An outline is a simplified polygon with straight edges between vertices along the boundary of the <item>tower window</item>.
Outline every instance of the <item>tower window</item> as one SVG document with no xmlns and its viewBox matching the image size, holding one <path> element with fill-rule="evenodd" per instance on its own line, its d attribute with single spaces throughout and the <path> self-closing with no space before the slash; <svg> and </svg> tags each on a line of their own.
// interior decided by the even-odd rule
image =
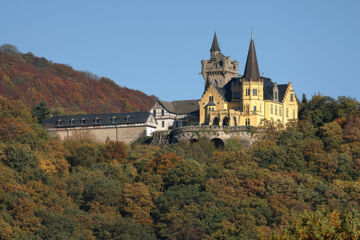
<svg viewBox="0 0 360 240">
<path fill-rule="evenodd" d="M 273 100 L 278 101 L 278 92 L 275 92 L 274 95 L 274 96 L 275 99 Z"/>
<path fill-rule="evenodd" d="M 161 110 L 161 115 L 164 116 L 164 109 Z"/>
<path fill-rule="evenodd" d="M 156 116 L 156 109 L 154 109 L 153 112 L 153 116 Z"/>
<path fill-rule="evenodd" d="M 209 96 L 209 102 L 213 102 L 213 96 Z"/>
<path fill-rule="evenodd" d="M 214 87 L 218 87 L 218 83 L 216 79 L 214 81 Z"/>
<path fill-rule="evenodd" d="M 270 104 L 270 114 L 273 114 L 273 106 L 274 105 Z"/>
<path fill-rule="evenodd" d="M 257 96 L 257 89 L 253 89 L 253 96 Z"/>
<path fill-rule="evenodd" d="M 293 102 L 294 100 L 294 96 L 292 92 L 290 95 L 290 101 Z"/>
<path fill-rule="evenodd" d="M 275 114 L 276 116 L 278 111 L 277 110 L 277 106 L 275 104 Z"/>
</svg>

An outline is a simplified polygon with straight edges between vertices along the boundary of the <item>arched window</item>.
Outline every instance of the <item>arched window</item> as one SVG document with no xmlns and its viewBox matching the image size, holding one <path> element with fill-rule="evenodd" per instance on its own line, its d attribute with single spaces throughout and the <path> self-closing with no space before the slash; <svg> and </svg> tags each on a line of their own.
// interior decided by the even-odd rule
<svg viewBox="0 0 360 240">
<path fill-rule="evenodd" d="M 229 117 L 225 117 L 223 120 L 223 126 L 229 126 Z"/>
<path fill-rule="evenodd" d="M 218 126 L 219 126 L 220 119 L 218 118 L 220 117 L 215 117 L 213 121 L 213 125 Z"/>
<path fill-rule="evenodd" d="M 214 87 L 218 87 L 218 83 L 216 79 L 214 81 Z"/>
</svg>

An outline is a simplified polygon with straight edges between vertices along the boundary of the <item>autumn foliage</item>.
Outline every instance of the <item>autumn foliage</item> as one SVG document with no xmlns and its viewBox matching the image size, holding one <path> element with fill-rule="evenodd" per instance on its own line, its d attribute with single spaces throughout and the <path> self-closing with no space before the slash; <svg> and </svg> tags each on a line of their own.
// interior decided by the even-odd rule
<svg viewBox="0 0 360 240">
<path fill-rule="evenodd" d="M 10 99 L 19 100 L 28 106 L 33 106 L 45 101 L 47 106 L 66 113 L 96 113 L 119 112 L 144 111 L 149 110 L 152 106 L 154 102 L 154 97 L 148 96 L 142 92 L 119 86 L 109 79 L 105 77 L 101 78 L 87 72 L 76 71 L 69 66 L 64 64 L 53 63 L 44 58 L 40 58 L 35 56 L 31 53 L 24 54 L 17 52 L 16 48 L 10 45 L 4 45 L 0 47 L 0 95 Z"/>
<path fill-rule="evenodd" d="M 120 142 L 97 143 L 91 135 L 85 132 L 62 141 L 51 135 L 38 124 L 39 108 L 27 106 L 22 102 L 0 98 L 0 239 L 159 239 L 164 240 L 266 239 L 358 239 L 360 234 L 360 125 L 358 108 L 353 99 L 341 98 L 337 100 L 316 96 L 307 103 L 302 103 L 298 121 L 290 124 L 286 129 L 268 121 L 261 130 L 262 137 L 248 148 L 243 148 L 237 139 L 226 141 L 224 148 L 218 149 L 205 137 L 194 143 L 181 142 L 160 148 L 155 146 L 138 144 L 127 145 Z"/>
</svg>

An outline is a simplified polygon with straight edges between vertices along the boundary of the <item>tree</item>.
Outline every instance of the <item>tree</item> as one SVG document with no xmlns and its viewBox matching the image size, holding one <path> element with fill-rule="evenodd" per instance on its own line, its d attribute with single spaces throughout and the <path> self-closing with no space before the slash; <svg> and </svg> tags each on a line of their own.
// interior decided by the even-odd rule
<svg viewBox="0 0 360 240">
<path fill-rule="evenodd" d="M 142 183 L 134 183 L 132 184 L 125 184 L 122 191 L 123 196 L 122 199 L 122 205 L 121 210 L 128 216 L 132 217 L 136 221 L 143 224 L 152 224 L 153 220 L 150 215 L 150 211 L 154 208 L 154 204 L 153 204 L 151 195 L 147 186 Z"/>
<path fill-rule="evenodd" d="M 32 116 L 37 119 L 38 123 L 42 124 L 44 121 L 50 117 L 51 117 L 51 112 L 49 108 L 47 106 L 46 108 L 46 103 L 45 101 L 41 101 L 38 105 L 32 107 Z"/>
<path fill-rule="evenodd" d="M 124 162 L 124 161 L 127 156 L 127 152 L 126 145 L 122 142 L 118 142 L 110 141 L 108 142 L 107 142 L 103 151 L 102 156 L 105 160 L 107 162 L 115 162 L 120 163 Z"/>
</svg>

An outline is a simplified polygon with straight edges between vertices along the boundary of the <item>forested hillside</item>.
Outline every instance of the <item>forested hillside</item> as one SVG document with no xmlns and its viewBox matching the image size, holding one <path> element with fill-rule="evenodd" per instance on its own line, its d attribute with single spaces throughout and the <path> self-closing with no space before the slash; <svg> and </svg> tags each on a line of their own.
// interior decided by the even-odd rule
<svg viewBox="0 0 360 240">
<path fill-rule="evenodd" d="M 139 111 L 150 110 L 156 98 L 138 91 L 119 86 L 111 80 L 107 78 L 100 78 L 88 72 L 82 72 L 76 71 L 69 66 L 62 64 L 53 63 L 44 58 L 37 57 L 30 53 L 24 54 L 18 52 L 14 46 L 8 45 L 4 45 L 0 47 L 0 95 L 9 99 L 20 100 L 28 106 L 34 106 L 44 101 L 52 108 L 64 113 L 95 113 L 118 112 Z"/>
<path fill-rule="evenodd" d="M 360 235 L 360 130 L 359 104 L 355 99 L 315 96 L 308 102 L 302 102 L 299 115 L 301 120 L 290 124 L 285 130 L 277 124 L 268 123 L 261 129 L 263 138 L 248 149 L 242 149 L 240 143 L 235 139 L 227 141 L 224 149 L 217 149 L 205 138 L 193 144 L 180 143 L 161 148 L 138 143 L 130 146 L 120 143 L 109 142 L 105 144 L 95 143 L 90 136 L 78 136 L 63 142 L 49 135 L 37 122 L 30 110 L 21 101 L 11 101 L 0 97 L 0 239 L 190 239 L 358 239 Z"/>
</svg>

